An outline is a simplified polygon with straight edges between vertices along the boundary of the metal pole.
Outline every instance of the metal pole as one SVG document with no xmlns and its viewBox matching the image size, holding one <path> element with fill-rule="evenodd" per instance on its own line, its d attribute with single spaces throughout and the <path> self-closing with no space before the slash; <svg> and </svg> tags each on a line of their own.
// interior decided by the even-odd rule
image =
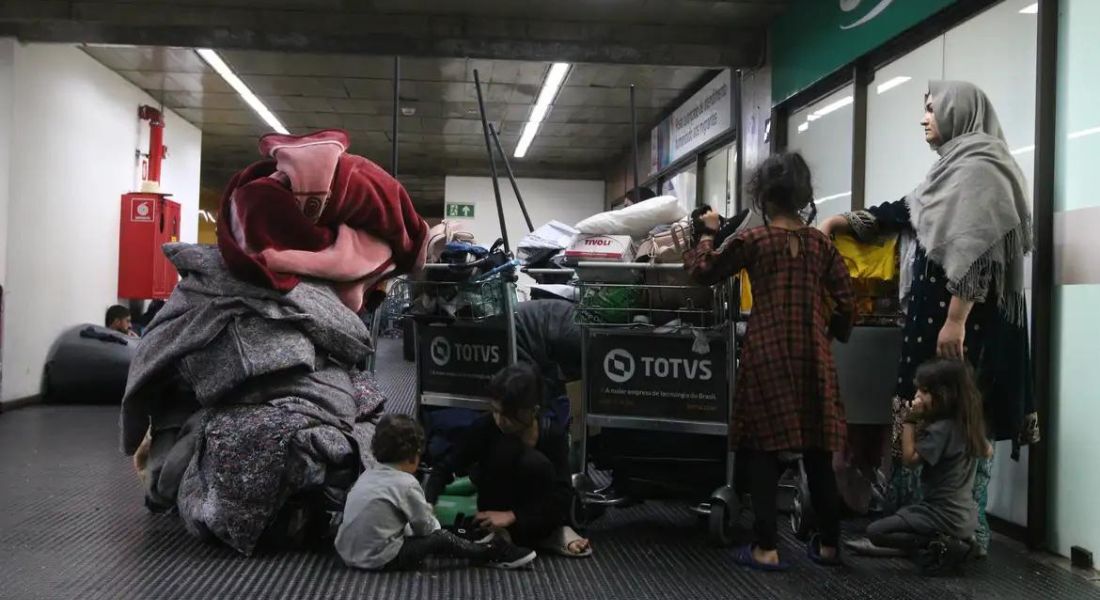
<svg viewBox="0 0 1100 600">
<path fill-rule="evenodd" d="M 482 123 L 485 142 L 489 159 L 491 177 L 497 208 L 502 240 L 506 252 L 511 252 L 503 210 L 503 206 L 497 174 L 495 157 L 490 139 L 490 131 L 485 110 L 478 70 L 476 68 L 473 72 L 480 116 Z"/>
<path fill-rule="evenodd" d="M 534 232 L 533 224 L 521 195 L 516 179 L 510 165 L 510 162 L 500 143 L 498 133 L 493 125 L 489 129 L 496 149 L 503 161 L 510 182 L 528 228 L 529 232 Z"/>
<path fill-rule="evenodd" d="M 635 103 L 635 85 L 631 84 L 629 89 L 630 93 L 630 110 L 632 137 L 633 174 L 634 192 L 634 202 L 637 203 L 641 202 L 641 195 L 639 183 L 639 175 L 638 138 L 636 114 Z"/>
<path fill-rule="evenodd" d="M 398 150 L 399 118 L 400 108 L 399 104 L 400 86 L 400 57 L 395 55 L 394 60 L 393 83 L 393 104 L 392 127 L 391 158 L 391 173 L 394 178 L 398 178 Z"/>
</svg>

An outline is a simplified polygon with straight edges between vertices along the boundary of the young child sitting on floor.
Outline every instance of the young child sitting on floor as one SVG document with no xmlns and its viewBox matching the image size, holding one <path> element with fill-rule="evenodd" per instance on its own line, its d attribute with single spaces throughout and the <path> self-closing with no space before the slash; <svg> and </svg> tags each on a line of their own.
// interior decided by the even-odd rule
<svg viewBox="0 0 1100 600">
<path fill-rule="evenodd" d="M 974 536 L 977 525 L 977 506 L 972 496 L 977 460 L 991 455 L 992 449 L 986 438 L 982 401 L 967 363 L 949 359 L 935 359 L 922 365 L 914 376 L 918 392 L 902 431 L 902 460 L 909 467 L 921 466 L 923 501 L 903 508 L 895 514 L 872 523 L 867 530 L 868 539 L 876 547 L 897 549 L 913 554 L 925 574 L 936 574 L 959 567 L 977 549 Z"/>
<path fill-rule="evenodd" d="M 491 381 L 487 390 L 492 400 L 489 412 L 473 423 L 450 454 L 433 467 L 432 475 L 425 486 L 428 500 L 434 503 L 456 473 L 468 473 L 478 490 L 478 512 L 475 517 L 477 523 L 500 537 L 506 537 L 516 543 L 572 558 L 586 558 L 593 554 L 590 542 L 568 526 L 568 514 L 571 492 L 567 432 L 542 413 L 544 383 L 535 367 L 524 362 L 503 368 Z"/>
<path fill-rule="evenodd" d="M 471 559 L 497 568 L 512 569 L 526 566 L 537 557 L 534 551 L 518 547 L 499 538 L 484 544 L 477 544 L 460 538 L 441 528 L 415 476 L 424 442 L 424 433 L 416 421 L 404 415 L 385 415 L 378 424 L 371 447 L 379 466 L 362 474 L 348 495 L 343 518 L 335 543 L 336 551 L 348 566 L 370 570 L 403 570 L 419 567 L 429 555 Z"/>
</svg>

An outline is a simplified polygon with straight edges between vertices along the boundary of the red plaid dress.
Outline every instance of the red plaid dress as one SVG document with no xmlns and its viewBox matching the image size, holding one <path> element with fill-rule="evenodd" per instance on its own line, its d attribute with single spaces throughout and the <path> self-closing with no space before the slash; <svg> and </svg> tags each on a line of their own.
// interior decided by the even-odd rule
<svg viewBox="0 0 1100 600">
<path fill-rule="evenodd" d="M 737 447 L 766 451 L 795 450 L 815 448 L 836 452 L 843 449 L 846 438 L 845 410 L 840 400 L 830 335 L 846 341 L 854 322 L 854 300 L 848 271 L 831 240 L 814 228 L 805 228 L 795 231 L 771 227 L 757 227 L 730 238 L 716 250 L 711 239 L 704 239 L 684 256 L 685 266 L 700 283 L 711 284 L 747 269 L 752 286 L 753 305 L 743 345 L 731 423 L 731 441 Z"/>
</svg>

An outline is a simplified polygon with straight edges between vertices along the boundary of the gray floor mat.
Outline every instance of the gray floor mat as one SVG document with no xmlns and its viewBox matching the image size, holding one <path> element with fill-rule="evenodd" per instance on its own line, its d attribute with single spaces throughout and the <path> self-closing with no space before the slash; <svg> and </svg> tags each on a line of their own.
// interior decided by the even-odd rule
<svg viewBox="0 0 1100 600">
<path fill-rule="evenodd" d="M 729 550 L 710 547 L 696 517 L 680 504 L 653 502 L 609 513 L 590 529 L 597 556 L 584 561 L 541 557 L 532 571 L 512 572 L 465 568 L 457 562 L 439 561 L 418 573 L 376 574 L 346 570 L 333 555 L 300 553 L 244 558 L 221 546 L 205 544 L 188 536 L 174 516 L 148 514 L 128 459 L 118 453 L 117 410 L 110 407 L 38 406 L 0 414 L 0 598 L 26 599 L 233 598 L 440 599 L 645 599 L 690 598 L 947 600 L 957 598 L 1067 599 L 1100 598 L 1100 589 L 1080 577 L 1041 561 L 1009 544 L 996 541 L 990 559 L 963 578 L 923 579 L 905 561 L 852 559 L 848 568 L 831 570 L 810 563 L 795 540 L 785 536 L 780 550 L 796 564 L 787 574 L 756 573 L 734 566 Z M 412 398 L 411 364 L 401 361 L 399 344 L 385 343 L 378 372 L 391 398 L 390 410 L 410 410 Z"/>
</svg>

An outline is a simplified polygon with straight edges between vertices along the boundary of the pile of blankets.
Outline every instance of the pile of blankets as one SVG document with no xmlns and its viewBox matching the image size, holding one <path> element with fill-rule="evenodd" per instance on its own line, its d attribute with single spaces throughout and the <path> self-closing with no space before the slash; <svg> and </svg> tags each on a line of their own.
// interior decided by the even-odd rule
<svg viewBox="0 0 1100 600">
<path fill-rule="evenodd" d="M 347 134 L 327 130 L 311 136 L 265 136 L 260 147 L 272 158 L 250 166 L 235 177 L 223 199 L 218 247 L 171 243 L 163 249 L 182 277 L 178 287 L 150 325 L 132 364 L 121 414 L 122 450 L 129 455 L 136 452 L 150 510 L 177 510 L 188 531 L 203 539 L 217 539 L 248 556 L 261 547 L 295 544 L 327 535 L 359 473 L 371 466 L 370 439 L 384 400 L 364 366 L 372 350 L 369 333 L 358 314 L 386 278 L 420 268 L 428 229 L 399 183 L 367 159 L 346 154 Z"/>
</svg>

